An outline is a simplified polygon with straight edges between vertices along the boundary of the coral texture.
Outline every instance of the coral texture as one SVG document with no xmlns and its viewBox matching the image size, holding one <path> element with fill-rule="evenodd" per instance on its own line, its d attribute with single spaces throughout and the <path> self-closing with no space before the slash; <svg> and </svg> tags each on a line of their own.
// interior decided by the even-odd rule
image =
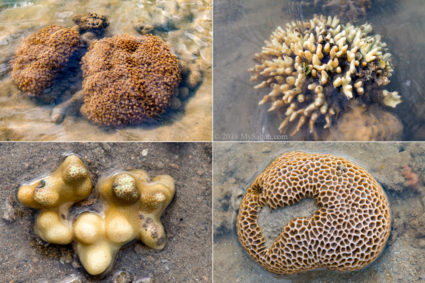
<svg viewBox="0 0 425 283">
<path fill-rule="evenodd" d="M 91 44 L 89 50 L 82 60 L 82 66 L 84 79 L 83 88 L 85 95 L 82 111 L 88 118 L 96 123 L 104 125 L 116 125 L 138 123 L 157 116 L 163 113 L 168 105 L 180 81 L 180 72 L 176 56 L 171 53 L 166 43 L 156 36 L 148 35 L 138 38 L 127 35 L 114 36 L 116 37 L 102 39 Z"/>
<path fill-rule="evenodd" d="M 96 34 L 102 34 L 107 27 L 108 27 L 109 23 L 106 17 L 107 16 L 97 14 L 95 13 L 89 13 L 87 14 L 74 16 L 73 19 L 74 23 L 79 26 L 78 27 L 81 34 L 82 33 L 88 31 L 92 32 Z"/>
<path fill-rule="evenodd" d="M 321 268 L 343 271 L 361 269 L 375 260 L 383 249 L 390 233 L 391 219 L 389 204 L 384 191 L 371 175 L 362 168 L 344 159 L 327 154 L 310 154 L 301 152 L 285 153 L 272 162 L 255 180 L 247 190 L 240 205 L 237 221 L 237 231 L 240 242 L 250 256 L 268 271 L 279 274 L 291 274 Z M 311 217 L 301 217 L 292 219 L 283 229 L 281 233 L 274 241 L 270 247 L 266 247 L 266 241 L 257 220 L 260 209 L 265 206 L 276 209 L 294 204 L 305 198 L 314 198 L 318 209 Z"/>
<path fill-rule="evenodd" d="M 166 243 L 166 237 L 164 228 L 160 220 L 161 215 L 174 197 L 174 181 L 169 175 L 161 175 L 154 178 L 150 181 L 148 174 L 142 170 L 134 170 L 127 172 L 123 172 L 101 180 L 97 187 L 104 206 L 104 213 L 100 215 L 92 212 L 87 212 L 80 215 L 74 224 L 74 232 L 77 243 L 77 252 L 82 263 L 89 274 L 96 275 L 105 272 L 112 264 L 116 254 L 121 246 L 137 238 L 149 247 L 156 249 L 163 249 Z"/>
<path fill-rule="evenodd" d="M 281 110 L 285 117 L 279 128 L 282 133 L 289 128 L 293 129 L 291 135 L 296 134 L 304 125 L 308 125 L 309 130 L 318 140 L 316 127 L 330 128 L 341 112 L 345 111 L 352 102 L 367 104 L 378 102 L 387 106 L 394 107 L 401 102 L 400 97 L 397 92 L 389 92 L 381 88 L 389 83 L 393 71 L 391 56 L 379 35 L 367 35 L 373 30 L 371 25 L 354 26 L 350 24 L 341 24 L 338 18 L 316 16 L 309 21 L 288 23 L 286 29 L 279 27 L 275 30 L 260 53 L 254 56 L 258 64 L 249 71 L 254 73 L 251 79 L 261 81 L 255 88 L 271 88 L 271 92 L 262 99 L 258 104 L 273 103 L 268 111 Z"/>
<path fill-rule="evenodd" d="M 13 80 L 21 90 L 31 96 L 38 96 L 42 94 L 44 90 L 52 85 L 54 79 L 60 71 L 64 68 L 71 57 L 80 47 L 82 43 L 78 32 L 72 29 L 53 25 L 44 28 L 32 34 L 21 42 L 11 63 L 12 70 L 11 74 Z"/>
<path fill-rule="evenodd" d="M 20 202 L 29 207 L 39 209 L 40 211 L 37 217 L 35 225 L 35 232 L 44 240 L 51 243 L 60 244 L 69 244 L 72 240 L 72 231 L 70 223 L 68 219 L 69 209 L 73 204 L 88 197 L 92 189 L 92 183 L 87 169 L 81 160 L 76 155 L 69 155 L 56 170 L 46 177 L 34 181 L 29 184 L 21 185 L 18 191 L 18 198 Z"/>
<path fill-rule="evenodd" d="M 403 130 L 403 126 L 399 119 L 393 114 L 378 107 L 372 106 L 368 108 L 361 106 L 355 106 L 349 111 L 343 114 L 338 121 L 336 126 L 331 128 L 326 139 L 329 141 L 394 141 L 402 139 Z"/>
</svg>

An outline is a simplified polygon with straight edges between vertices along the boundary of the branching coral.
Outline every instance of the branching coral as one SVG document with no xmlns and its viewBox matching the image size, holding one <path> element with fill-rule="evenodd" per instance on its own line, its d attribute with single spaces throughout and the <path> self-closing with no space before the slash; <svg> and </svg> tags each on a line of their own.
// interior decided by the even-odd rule
<svg viewBox="0 0 425 283">
<path fill-rule="evenodd" d="M 44 90 L 53 84 L 54 79 L 72 56 L 81 46 L 81 41 L 78 32 L 72 29 L 58 26 L 48 26 L 32 34 L 21 42 L 14 57 L 11 62 L 12 72 L 12 78 L 19 88 L 30 96 L 38 96 L 42 94 Z"/>
<path fill-rule="evenodd" d="M 173 179 L 167 175 L 157 176 L 150 181 L 147 173 L 142 170 L 133 170 L 129 172 L 123 172 L 102 180 L 98 186 L 99 193 L 104 205 L 104 215 L 88 212 L 80 215 L 74 224 L 74 232 L 77 243 L 77 252 L 84 267 L 89 273 L 94 275 L 103 273 L 110 267 L 119 248 L 126 243 L 138 238 L 149 247 L 156 249 L 163 249 L 166 243 L 165 230 L 159 218 L 173 198 L 175 190 Z"/>
<path fill-rule="evenodd" d="M 240 242 L 250 256 L 267 270 L 279 274 L 291 274 L 321 268 L 343 271 L 361 269 L 375 260 L 382 251 L 390 234 L 391 220 L 389 204 L 384 191 L 375 179 L 364 169 L 344 159 L 327 154 L 309 154 L 301 152 L 293 152 L 281 155 L 268 166 L 255 180 L 247 190 L 240 205 L 237 221 L 237 231 Z M 285 225 L 270 247 L 266 247 L 266 241 L 261 228 L 258 224 L 258 214 L 261 208 L 265 206 L 275 209 L 295 204 L 305 198 L 314 198 L 318 209 L 312 216 L 295 218 Z"/>
<path fill-rule="evenodd" d="M 382 87 L 388 84 L 393 71 L 391 56 L 379 35 L 368 35 L 372 30 L 372 26 L 368 24 L 359 27 L 349 24 L 341 24 L 338 18 L 316 16 L 309 21 L 288 23 L 286 29 L 279 27 L 275 30 L 260 53 L 255 55 L 255 60 L 259 63 L 253 68 L 249 70 L 254 73 L 251 79 L 261 81 L 255 88 L 272 88 L 271 92 L 262 99 L 259 104 L 272 103 L 269 111 L 283 111 L 285 117 L 278 130 L 282 132 L 289 128 L 293 128 L 291 135 L 296 134 L 304 125 L 308 125 L 310 133 L 317 139 L 316 127 L 330 128 L 341 112 L 347 109 L 350 102 L 355 101 L 359 103 L 369 104 L 378 101 L 386 106 L 395 107 L 401 100 L 397 92 L 382 91 Z"/>
<path fill-rule="evenodd" d="M 164 112 L 169 103 L 172 96 L 180 81 L 180 72 L 176 57 L 170 52 L 166 43 L 156 36 L 148 35 L 138 38 L 127 35 L 122 35 L 104 39 L 95 42 L 91 45 L 88 52 L 82 59 L 82 66 L 84 78 L 83 87 L 85 94 L 84 104 L 82 110 L 88 118 L 96 123 L 106 125 L 115 125 L 137 123 L 157 116 Z"/>
<path fill-rule="evenodd" d="M 18 191 L 18 200 L 27 206 L 40 210 L 35 225 L 35 232 L 44 240 L 51 243 L 60 244 L 69 244 L 72 240 L 72 230 L 68 218 L 68 212 L 70 207 L 75 203 L 88 197 L 91 192 L 92 186 L 88 171 L 82 161 L 76 155 L 69 155 L 56 170 L 46 177 L 21 186 Z"/>
</svg>

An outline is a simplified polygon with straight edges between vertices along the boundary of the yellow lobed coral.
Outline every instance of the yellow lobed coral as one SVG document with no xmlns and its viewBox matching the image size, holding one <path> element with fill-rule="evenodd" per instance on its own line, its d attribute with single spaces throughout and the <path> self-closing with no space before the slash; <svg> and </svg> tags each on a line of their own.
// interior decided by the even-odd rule
<svg viewBox="0 0 425 283">
<path fill-rule="evenodd" d="M 35 225 L 35 232 L 44 240 L 51 243 L 60 244 L 68 244 L 72 242 L 72 237 L 73 233 L 68 217 L 69 208 L 75 203 L 88 197 L 91 192 L 92 186 L 88 170 L 80 159 L 75 155 L 69 155 L 56 170 L 46 177 L 21 186 L 18 191 L 18 198 L 20 202 L 29 207 L 39 209 L 40 211 L 37 217 Z"/>
<path fill-rule="evenodd" d="M 67 157 L 56 170 L 46 177 L 21 186 L 18 191 L 18 199 L 25 205 L 40 210 L 35 225 L 35 232 L 44 240 L 50 243 L 61 244 L 70 244 L 74 239 L 77 253 L 83 266 L 90 275 L 100 275 L 111 267 L 115 257 L 121 246 L 137 238 L 150 248 L 159 250 L 165 248 L 166 238 L 165 230 L 160 220 L 161 216 L 174 197 L 175 190 L 173 178 L 168 175 L 160 175 L 150 179 L 149 175 L 143 170 L 134 170 L 123 172 L 101 179 L 98 185 L 98 193 L 103 203 L 103 212 L 100 214 L 92 212 L 85 212 L 79 215 L 72 224 L 69 218 L 69 209 L 73 204 L 86 198 L 90 195 L 92 187 L 88 170 L 77 156 L 73 155 Z"/>
<path fill-rule="evenodd" d="M 124 172 L 102 179 L 98 185 L 98 192 L 104 204 L 104 211 L 102 215 L 90 212 L 82 213 L 74 223 L 74 232 L 77 243 L 76 248 L 81 262 L 89 274 L 96 275 L 105 272 L 112 264 L 116 254 L 121 246 L 137 238 L 149 247 L 156 249 L 163 249 L 166 243 L 166 237 L 164 228 L 160 220 L 161 215 L 174 197 L 174 181 L 169 175 L 161 175 L 150 180 L 148 174 L 142 170 L 133 170 L 128 172 Z"/>
<path fill-rule="evenodd" d="M 180 81 L 180 71 L 176 56 L 171 53 L 167 44 L 157 36 L 148 35 L 138 38 L 127 35 L 120 35 L 94 42 L 82 60 L 82 66 L 84 79 L 83 84 L 83 89 L 85 96 L 82 112 L 91 120 L 98 124 L 107 125 L 116 125 L 137 123 L 156 117 L 164 112 L 170 101 Z"/>
<path fill-rule="evenodd" d="M 274 273 L 287 275 L 320 268 L 343 271 L 361 269 L 375 260 L 382 251 L 390 234 L 391 220 L 389 204 L 385 193 L 381 187 L 367 171 L 345 159 L 328 154 L 311 154 L 300 152 L 290 152 L 282 155 L 272 162 L 255 180 L 247 190 L 240 205 L 237 221 L 237 231 L 240 242 L 250 256 L 267 270 Z M 275 209 L 294 204 L 305 198 L 314 198 L 318 209 L 311 217 L 300 217 L 292 219 L 282 230 L 270 247 L 266 247 L 266 241 L 257 220 L 260 209 L 265 206 Z"/>
<path fill-rule="evenodd" d="M 30 96 L 37 96 L 42 94 L 44 90 L 52 85 L 55 77 L 67 63 L 71 57 L 80 47 L 82 43 L 78 32 L 70 28 L 61 27 L 52 25 L 44 28 L 32 34 L 21 42 L 11 63 L 12 71 L 11 73 L 13 81 L 17 84 L 19 88 Z"/>
<path fill-rule="evenodd" d="M 337 17 L 327 19 L 323 16 L 316 16 L 309 21 L 288 23 L 285 29 L 278 27 L 271 36 L 269 41 L 265 42 L 266 46 L 262 48 L 262 52 L 255 55 L 255 60 L 259 63 L 249 71 L 254 73 L 251 79 L 261 81 L 255 88 L 271 88 L 271 92 L 262 99 L 258 104 L 273 103 L 268 111 L 274 111 L 281 110 L 285 117 L 278 129 L 282 132 L 290 127 L 294 128 L 291 135 L 296 134 L 304 125 L 308 125 L 309 131 L 318 139 L 316 129 L 317 125 L 329 128 L 341 112 L 347 109 L 350 102 L 359 101 L 366 104 L 378 101 L 387 106 L 394 107 L 401 102 L 400 96 L 395 92 L 382 91 L 381 87 L 388 84 L 393 71 L 391 60 L 391 55 L 379 35 L 368 35 L 373 30 L 371 25 L 354 26 L 350 24 L 341 24 Z M 374 91 L 377 87 L 381 91 Z"/>
</svg>

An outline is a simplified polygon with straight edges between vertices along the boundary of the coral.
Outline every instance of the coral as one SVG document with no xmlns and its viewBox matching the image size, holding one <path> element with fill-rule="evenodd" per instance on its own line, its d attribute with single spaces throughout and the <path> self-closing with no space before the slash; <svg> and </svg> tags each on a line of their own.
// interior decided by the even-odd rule
<svg viewBox="0 0 425 283">
<path fill-rule="evenodd" d="M 73 19 L 74 23 L 78 26 L 80 34 L 89 31 L 99 35 L 101 35 L 107 27 L 108 27 L 109 23 L 106 17 L 107 16 L 97 14 L 95 13 L 89 13 L 87 14 L 74 16 Z"/>
<path fill-rule="evenodd" d="M 366 16 L 366 11 L 370 9 L 372 6 L 371 0 L 302 0 L 300 4 L 306 7 L 313 7 L 316 9 L 320 9 L 324 12 L 328 14 L 333 14 L 337 13 L 339 16 L 349 18 L 347 19 L 355 20 L 362 17 Z"/>
<path fill-rule="evenodd" d="M 82 60 L 82 66 L 84 79 L 83 88 L 85 95 L 82 111 L 88 118 L 98 124 L 107 125 L 116 125 L 138 123 L 157 116 L 163 113 L 180 81 L 180 72 L 176 57 L 170 52 L 166 43 L 156 36 L 148 35 L 138 38 L 127 35 L 122 35 L 100 40 L 93 43 Z"/>
<path fill-rule="evenodd" d="M 288 23 L 285 31 L 280 26 L 275 30 L 260 53 L 254 56 L 258 64 L 249 71 L 254 73 L 251 79 L 261 81 L 255 88 L 271 88 L 271 92 L 262 99 L 258 104 L 273 103 L 268 111 L 281 111 L 286 116 L 278 129 L 282 132 L 288 128 L 293 128 L 291 135 L 296 134 L 304 125 L 308 125 L 309 131 L 318 140 L 316 127 L 330 128 L 339 115 L 346 110 L 348 105 L 354 101 L 359 104 L 367 104 L 379 103 L 393 108 L 402 101 L 396 92 L 383 91 L 382 87 L 388 84 L 393 71 L 391 60 L 391 55 L 379 35 L 367 35 L 373 30 L 371 25 L 354 26 L 350 24 L 341 24 L 338 18 L 316 16 L 309 21 Z"/>
<path fill-rule="evenodd" d="M 88 273 L 92 275 L 98 275 L 103 273 L 111 267 L 115 257 L 121 246 L 137 238 L 141 240 L 148 247 L 159 250 L 164 248 L 166 243 L 166 234 L 160 219 L 163 213 L 174 197 L 175 190 L 173 178 L 167 175 L 160 175 L 150 179 L 149 175 L 143 170 L 134 170 L 122 172 L 101 179 L 97 186 L 98 193 L 103 204 L 103 209 L 102 213 L 86 212 L 79 214 L 73 223 L 69 217 L 69 209 L 73 204 L 86 198 L 91 194 L 92 186 L 88 171 L 81 160 L 75 155 L 69 155 L 56 170 L 46 177 L 21 186 L 18 191 L 18 198 L 20 202 L 27 206 L 41 210 L 36 219 L 35 230 L 36 234 L 49 243 L 62 244 L 68 244 L 75 240 L 75 248 L 82 264 Z"/>
<path fill-rule="evenodd" d="M 413 172 L 411 168 L 409 166 L 405 166 L 401 172 L 401 174 L 405 179 L 409 187 L 414 188 L 416 188 L 419 181 L 419 178 L 417 174 Z"/>
<path fill-rule="evenodd" d="M 51 243 L 60 244 L 69 244 L 72 240 L 72 230 L 71 225 L 68 219 L 69 209 L 74 203 L 84 199 L 91 193 L 92 185 L 87 168 L 79 158 L 75 155 L 69 155 L 56 170 L 46 177 L 42 178 L 21 186 L 18 191 L 18 198 L 20 202 L 27 206 L 40 210 L 35 223 L 35 232 L 44 240 Z"/>
<path fill-rule="evenodd" d="M 396 116 L 389 112 L 381 109 L 381 108 L 372 106 L 368 108 L 361 106 L 356 106 L 349 111 L 343 114 L 338 121 L 336 126 L 331 128 L 326 139 L 330 141 L 384 141 L 401 140 L 403 132 L 403 125 Z"/>
<path fill-rule="evenodd" d="M 74 224 L 74 233 L 77 244 L 76 249 L 81 262 L 89 274 L 96 275 L 105 272 L 112 264 L 115 256 L 121 246 L 133 240 L 138 238 L 149 247 L 155 249 L 163 249 L 166 242 L 165 230 L 160 220 L 162 214 L 173 198 L 175 190 L 174 181 L 169 175 L 161 175 L 154 178 L 150 181 L 148 174 L 142 170 L 133 170 L 128 172 L 123 172 L 101 180 L 97 188 L 104 205 L 104 214 L 89 212 L 79 215 Z"/>
<path fill-rule="evenodd" d="M 321 268 L 343 271 L 361 269 L 375 260 L 382 251 L 390 234 L 391 220 L 389 204 L 382 188 L 366 170 L 342 158 L 327 154 L 311 154 L 300 152 L 285 153 L 273 161 L 255 180 L 247 190 L 241 203 L 237 219 L 237 231 L 240 242 L 250 256 L 268 271 L 279 274 L 291 274 Z M 305 198 L 314 198 L 318 209 L 311 217 L 294 218 L 286 225 L 270 247 L 266 247 L 266 240 L 257 221 L 260 209 L 265 206 L 275 209 L 294 204 Z"/>
<path fill-rule="evenodd" d="M 53 25 L 44 28 L 32 34 L 21 42 L 14 57 L 11 61 L 12 72 L 11 73 L 13 81 L 17 84 L 19 88 L 30 96 L 38 96 L 42 94 L 44 90 L 52 85 L 54 79 L 60 71 L 64 68 L 71 57 L 80 48 L 81 44 L 79 33 L 72 29 Z"/>
</svg>

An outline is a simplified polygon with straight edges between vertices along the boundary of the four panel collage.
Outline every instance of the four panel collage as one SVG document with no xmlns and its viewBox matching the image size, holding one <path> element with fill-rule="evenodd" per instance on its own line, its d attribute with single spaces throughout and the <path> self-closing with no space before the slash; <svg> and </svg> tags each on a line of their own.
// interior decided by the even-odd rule
<svg viewBox="0 0 425 283">
<path fill-rule="evenodd" d="M 0 1 L 0 283 L 74 283 L 91 282 L 134 283 L 190 282 L 240 283 L 273 282 L 425 282 L 425 11 L 424 0 L 17 0 Z"/>
</svg>

